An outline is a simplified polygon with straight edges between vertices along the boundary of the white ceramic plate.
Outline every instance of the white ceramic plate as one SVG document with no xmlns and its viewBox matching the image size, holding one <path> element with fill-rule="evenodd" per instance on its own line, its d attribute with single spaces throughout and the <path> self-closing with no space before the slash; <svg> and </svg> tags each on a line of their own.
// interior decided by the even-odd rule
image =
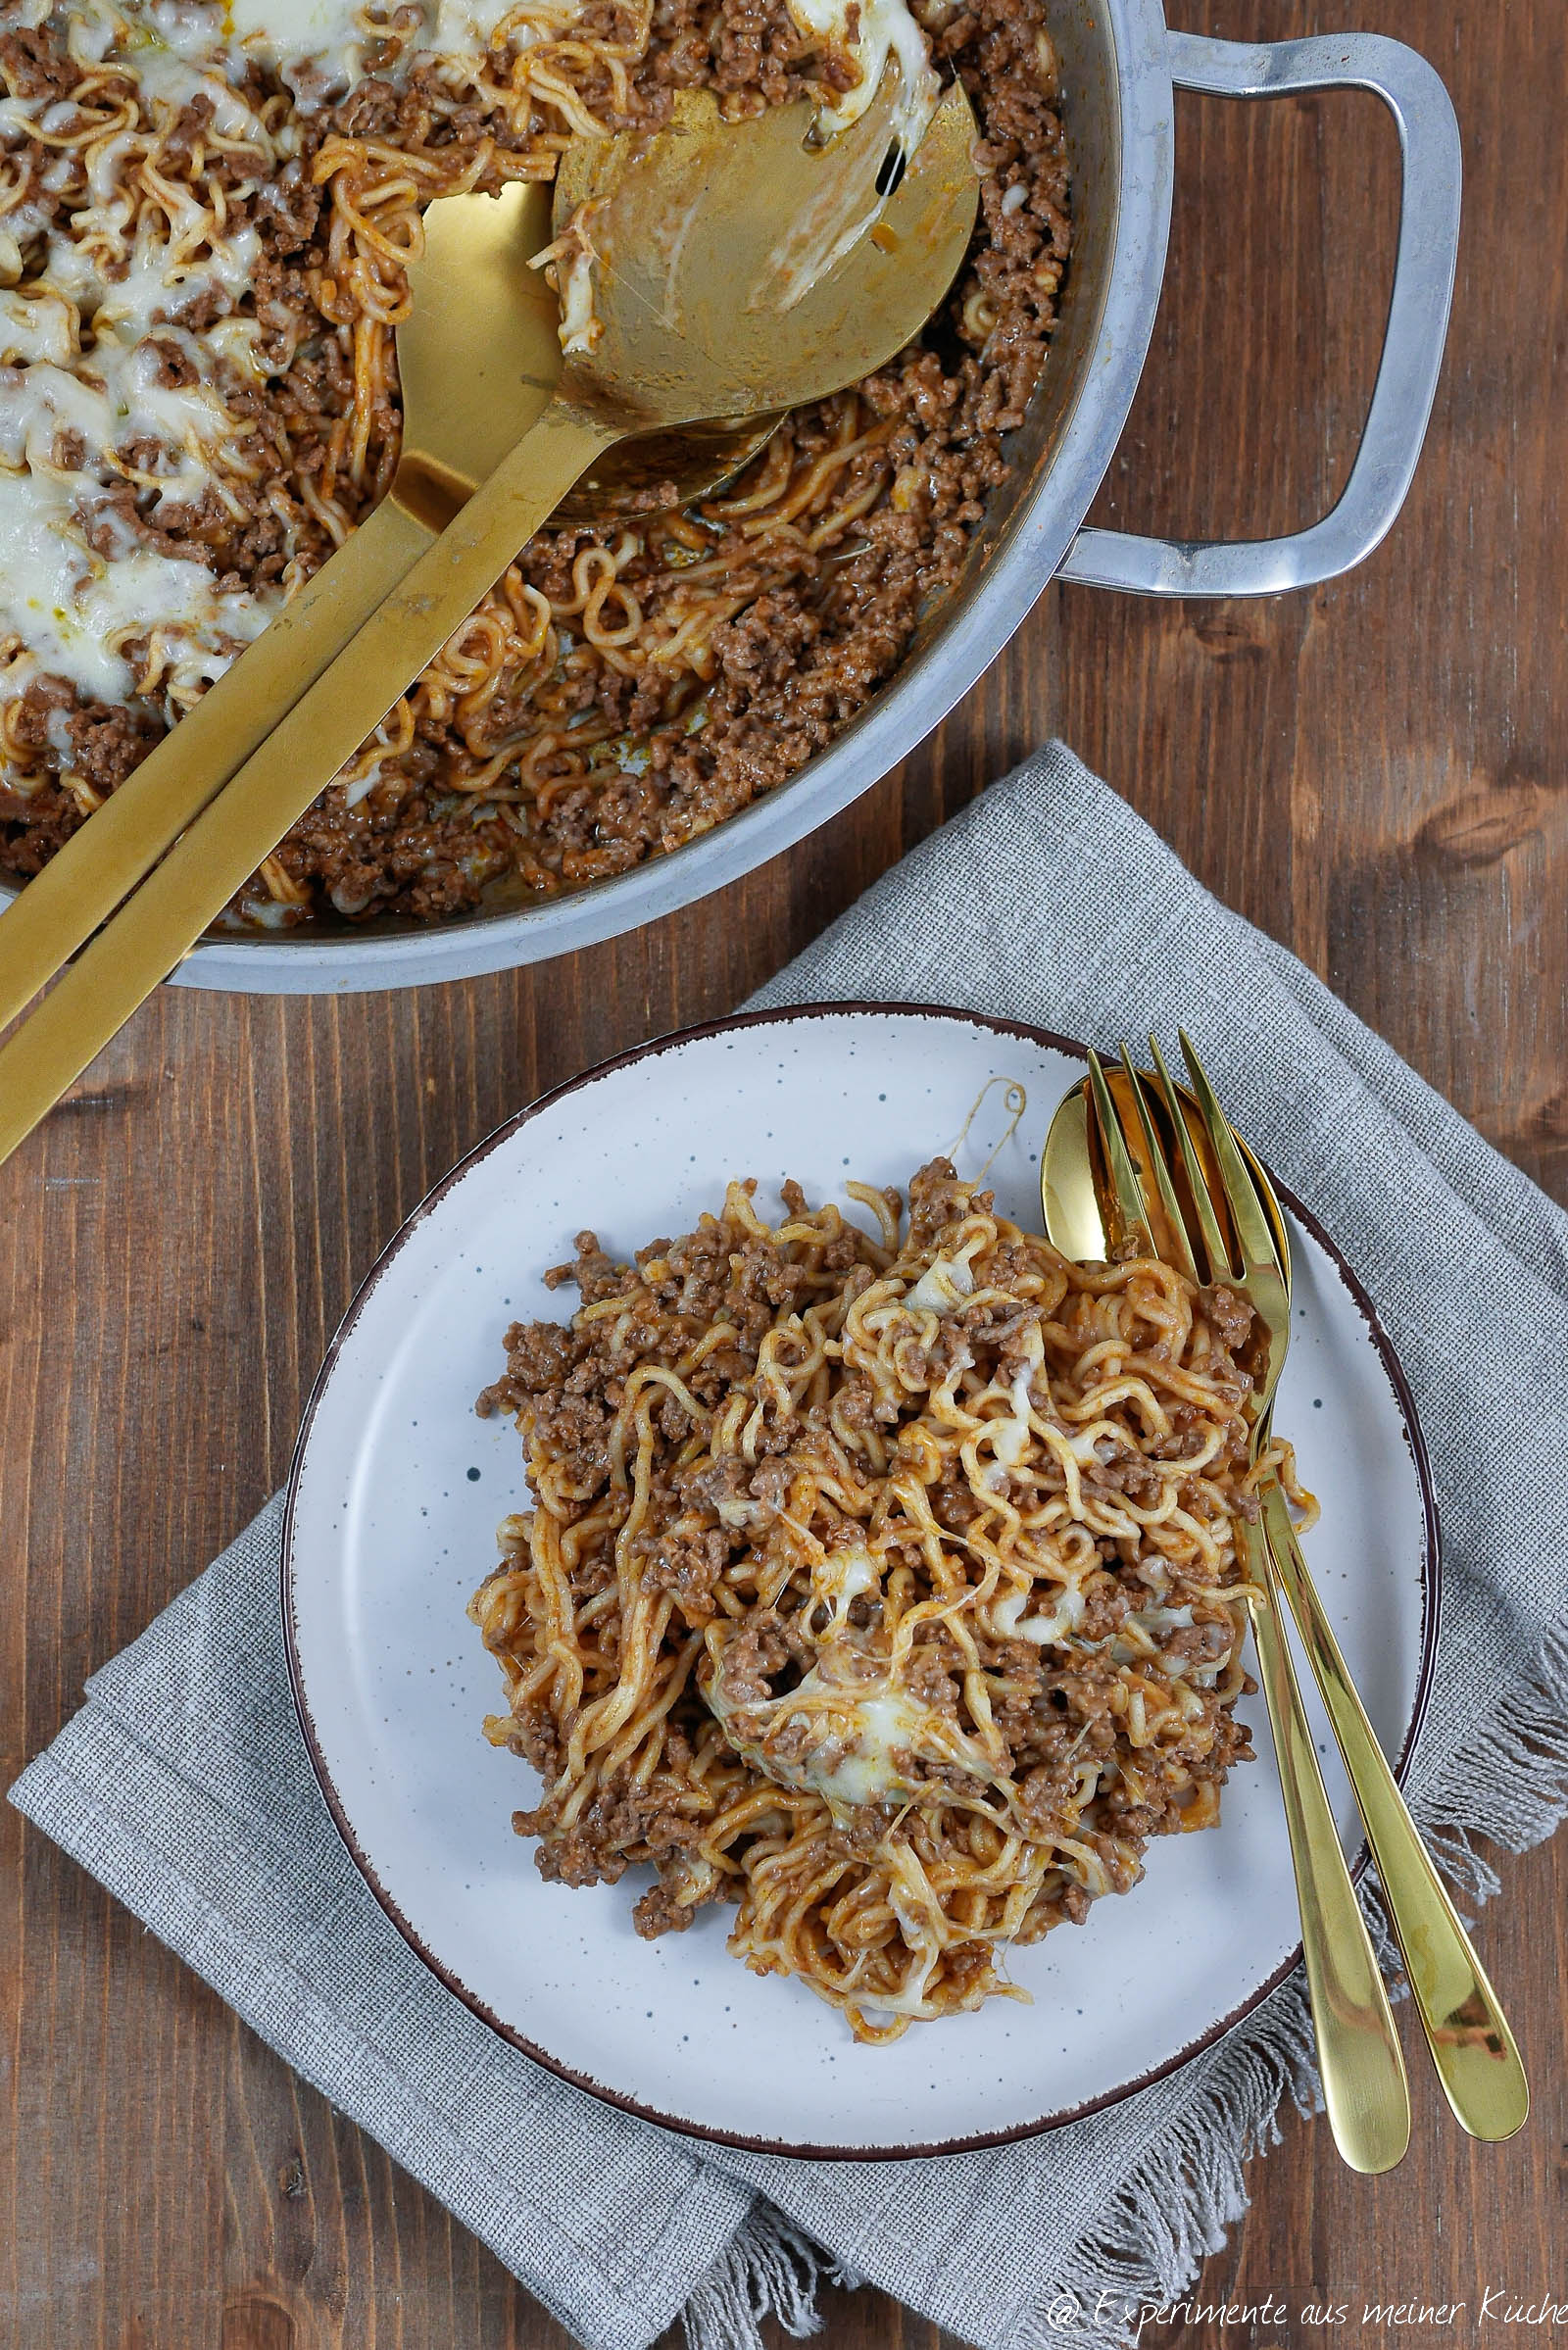
<svg viewBox="0 0 1568 2350">
<path fill-rule="evenodd" d="M 890 2048 L 864 2048 L 803 1984 L 752 1976 L 725 1951 L 726 1913 L 709 1909 L 686 1934 L 644 1943 L 630 1923 L 636 1884 L 577 1890 L 544 1885 L 509 1819 L 538 1784 L 526 1766 L 482 1740 L 480 1717 L 500 1707 L 500 1679 L 464 1608 L 495 1558 L 495 1524 L 527 1501 L 518 1440 L 509 1421 L 476 1419 L 472 1399 L 502 1369 L 501 1332 L 513 1317 L 562 1318 L 572 1302 L 541 1282 L 587 1225 L 614 1254 L 689 1227 L 733 1174 L 799 1179 L 815 1203 L 849 1178 L 898 1183 L 954 1140 L 988 1078 L 1022 1083 L 1030 1111 L 989 1174 L 1004 1211 L 1038 1228 L 1038 1151 L 1053 1106 L 1084 1063 L 1061 1040 L 961 1013 L 888 1007 L 819 1007 L 742 1019 L 647 1046 L 544 1099 L 479 1147 L 413 1215 L 369 1275 L 333 1345 L 307 1414 L 292 1478 L 283 1574 L 290 1660 L 304 1730 L 339 1829 L 376 1895 L 427 1964 L 503 2035 L 594 2092 L 681 2130 L 785 2151 L 882 2157 L 987 2143 L 1046 2128 L 1123 2095 L 1190 2057 L 1257 2002 L 1300 1955 L 1292 1878 L 1261 1699 L 1245 1706 L 1261 1759 L 1232 1776 L 1216 1832 L 1153 1842 L 1143 1885 L 1011 1958 L 1011 1973 L 1035 1997 L 912 2030 Z M 1364 1296 L 1322 1234 L 1293 1206 L 1297 1326 L 1276 1413 L 1325 1509 L 1310 1560 L 1384 1748 L 1406 1762 L 1422 1710 L 1437 1630 L 1436 1522 L 1409 1397 Z M 1354 1805 L 1308 1691 L 1346 1847 L 1360 1846 Z M 1006 1122 L 993 1087 L 958 1161 L 976 1172 Z"/>
</svg>

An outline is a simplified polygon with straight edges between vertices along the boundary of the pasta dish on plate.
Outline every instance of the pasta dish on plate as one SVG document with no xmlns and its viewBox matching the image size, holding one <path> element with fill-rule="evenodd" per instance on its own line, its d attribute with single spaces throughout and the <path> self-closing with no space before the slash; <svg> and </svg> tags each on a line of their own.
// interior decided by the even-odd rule
<svg viewBox="0 0 1568 2350">
<path fill-rule="evenodd" d="M 6 0 L 0 46 L 0 864 L 25 878 L 104 801 L 388 490 L 401 430 L 393 330 L 407 315 L 424 207 L 439 196 L 552 178 L 569 141 L 663 121 L 675 90 L 705 85 L 736 116 L 809 93 L 828 126 L 852 120 L 895 67 L 916 124 L 944 76 L 962 75 L 981 124 L 981 220 L 953 296 L 919 341 L 858 387 L 791 415 L 743 475 L 702 506 L 542 531 L 241 893 L 224 919 L 273 928 L 390 914 L 425 921 L 583 886 L 704 832 L 793 773 L 858 711 L 903 657 L 921 614 L 951 587 L 1043 365 L 1070 239 L 1054 52 L 1037 0 Z"/>
<path fill-rule="evenodd" d="M 1289 1446 L 1275 1439 L 1248 1471 L 1252 1309 L 1226 1288 L 1200 1292 L 1160 1261 L 1079 1266 L 999 1214 L 991 1196 L 935 1158 L 899 1194 L 851 1184 L 875 1236 L 787 1183 L 776 1228 L 759 1216 L 752 1182 L 731 1182 L 720 1213 L 617 1264 L 585 1232 L 575 1261 L 548 1278 L 575 1281 L 581 1300 L 569 1323 L 512 1326 L 505 1372 L 478 1406 L 516 1415 L 534 1507 L 501 1526 L 502 1558 L 469 1609 L 503 1673 L 509 1706 L 485 1731 L 540 1773 L 541 1800 L 513 1817 L 545 1877 L 571 1886 L 615 1882 L 636 1863 L 657 1872 L 633 1912 L 645 1936 L 687 1928 L 707 1903 L 734 1905 L 730 1949 L 758 1973 L 799 1977 L 871 2042 L 1007 1993 L 1006 1953 L 1137 1883 L 1150 1836 L 1215 1825 L 1225 1775 L 1251 1747 L 1237 1715 L 1246 1597 L 1235 1529 L 1270 1469 L 1304 1507 Z"/>
</svg>

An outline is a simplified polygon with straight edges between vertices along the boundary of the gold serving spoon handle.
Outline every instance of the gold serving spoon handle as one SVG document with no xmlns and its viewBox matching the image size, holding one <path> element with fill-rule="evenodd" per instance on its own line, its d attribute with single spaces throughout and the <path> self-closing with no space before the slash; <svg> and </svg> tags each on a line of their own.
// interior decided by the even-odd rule
<svg viewBox="0 0 1568 2350">
<path fill-rule="evenodd" d="M 825 396 L 882 367 L 919 331 L 950 286 L 968 243 L 978 203 L 974 117 L 957 83 L 947 89 L 902 179 L 886 172 L 897 101 L 881 94 L 855 126 L 822 150 L 809 143 L 816 111 L 809 101 L 726 125 L 708 93 L 681 93 L 666 130 L 599 143 L 592 156 L 592 195 L 580 199 L 564 166 L 553 222 L 559 233 L 590 207 L 596 340 L 564 365 L 555 394 L 529 431 L 448 521 L 460 490 L 433 465 L 410 489 L 416 521 L 447 525 L 325 668 L 0 1052 L 0 1158 L 6 1157 L 197 939 L 462 623 L 573 484 L 620 442 L 715 418 L 750 419 Z M 817 277 L 798 268 L 814 218 L 840 242 Z M 865 232 L 843 248 L 847 196 L 861 205 Z M 789 281 L 779 278 L 780 250 L 794 257 Z"/>
</svg>

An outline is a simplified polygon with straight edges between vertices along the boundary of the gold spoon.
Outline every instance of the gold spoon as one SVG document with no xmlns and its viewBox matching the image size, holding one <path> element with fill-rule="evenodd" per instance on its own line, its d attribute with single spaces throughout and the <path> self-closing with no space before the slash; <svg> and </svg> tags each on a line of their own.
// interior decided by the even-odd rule
<svg viewBox="0 0 1568 2350">
<path fill-rule="evenodd" d="M 558 301 L 531 262 L 552 240 L 550 192 L 538 183 L 516 183 L 494 198 L 468 193 L 435 201 L 423 217 L 424 250 L 409 272 L 414 311 L 396 329 L 404 423 L 399 465 L 386 499 L 16 899 L 0 925 L 0 1028 L 6 1027 L 155 864 L 368 619 L 463 503 L 533 423 L 551 400 L 562 369 Z M 642 477 L 653 471 L 672 503 L 688 504 L 714 493 L 761 447 L 776 419 L 658 436 L 645 450 L 634 443 L 592 492 L 566 501 L 563 520 L 589 522 L 628 502 Z"/>
<path fill-rule="evenodd" d="M 573 485 L 624 442 L 718 419 L 749 423 L 838 390 L 882 367 L 920 330 L 951 285 L 968 244 L 978 204 L 975 121 L 959 84 L 949 87 L 899 178 L 897 69 L 855 125 L 825 146 L 811 142 L 816 110 L 808 100 L 727 125 L 708 93 L 680 93 L 664 130 L 623 135 L 564 158 L 553 222 L 567 289 L 566 321 L 590 305 L 548 400 L 477 490 L 431 436 L 411 447 L 391 496 L 342 552 L 362 551 L 337 600 L 298 598 L 235 668 L 264 692 L 286 680 L 287 716 L 266 701 L 270 732 L 0 1053 L 0 1159 L 9 1153 L 197 939 L 446 642 Z M 0 920 L 0 1013 L 28 1000 L 7 958 L 68 917 L 56 887 L 41 918 L 13 931 L 38 882 Z M 203 761 L 229 771 L 257 732 L 243 694 L 227 698 L 233 731 L 200 730 Z M 460 383 L 478 356 L 460 342 L 447 353 L 442 384 Z M 172 761 L 178 754 L 206 701 L 170 736 Z M 549 388 L 514 378 L 514 403 Z"/>
<path fill-rule="evenodd" d="M 1498 1999 L 1428 1854 L 1359 1698 L 1301 1551 L 1278 1480 L 1264 1493 L 1264 1521 L 1274 1566 L 1300 1633 L 1358 1804 L 1389 1913 L 1404 1958 L 1413 1999 L 1442 2086 L 1460 2126 L 1477 2138 L 1498 2141 L 1514 2134 L 1529 2115 L 1529 2088 L 1519 2052 Z M 1114 1200 L 1098 1154 L 1098 1127 L 1089 1115 L 1089 1079 L 1064 1095 L 1053 1118 L 1042 1159 L 1042 1202 L 1052 1242 L 1074 1258 L 1105 1258 L 1113 1246 Z M 1124 1071 L 1108 1066 L 1104 1073 L 1161 1257 L 1169 1217 L 1131 1083 Z M 1193 1148 L 1189 1156 L 1174 1134 L 1156 1136 L 1173 1179 L 1196 1169 L 1222 1229 L 1232 1220 L 1198 1100 L 1187 1087 L 1173 1086 Z M 1283 1210 L 1266 1170 L 1243 1138 L 1235 1137 L 1264 1209 L 1287 1289 L 1291 1280 L 1290 1241 Z"/>
</svg>

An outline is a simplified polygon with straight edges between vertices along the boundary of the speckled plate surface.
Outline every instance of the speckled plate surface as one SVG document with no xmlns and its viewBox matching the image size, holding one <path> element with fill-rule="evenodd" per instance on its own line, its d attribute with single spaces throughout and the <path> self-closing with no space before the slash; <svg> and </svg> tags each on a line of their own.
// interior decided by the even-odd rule
<svg viewBox="0 0 1568 2350">
<path fill-rule="evenodd" d="M 547 1097 L 480 1146 L 419 1207 L 377 1262 L 340 1330 L 308 1409 L 291 1482 L 282 1591 L 291 1667 L 305 1732 L 334 1817 L 372 1889 L 426 1963 L 502 2034 L 588 2089 L 675 2129 L 782 2151 L 889 2157 L 996 2141 L 1050 2127 L 1124 2095 L 1188 2058 L 1245 2014 L 1299 1958 L 1295 1895 L 1261 1699 L 1246 1704 L 1261 1759 L 1232 1776 L 1217 1831 L 1153 1843 L 1143 1885 L 1012 1958 L 1011 1973 L 1035 1997 L 912 2030 L 890 2048 L 862 2048 L 804 1985 L 753 1977 L 725 1951 L 726 1916 L 710 1909 L 687 1934 L 643 1943 L 630 1924 L 635 1882 L 575 1891 L 543 1884 L 509 1819 L 538 1784 L 526 1766 L 482 1740 L 480 1720 L 499 1705 L 500 1678 L 464 1609 L 494 1561 L 496 1522 L 527 1502 L 518 1441 L 510 1422 L 477 1420 L 471 1401 L 502 1367 L 501 1333 L 510 1319 L 570 1312 L 541 1280 L 587 1225 L 614 1254 L 687 1228 L 734 1174 L 800 1179 L 814 1203 L 854 1178 L 900 1182 L 954 1139 L 990 1077 L 1022 1084 L 1030 1109 L 989 1172 L 1004 1211 L 1038 1228 L 1038 1151 L 1053 1106 L 1084 1063 L 1060 1039 L 950 1011 L 832 1006 L 751 1017 L 650 1045 Z M 1425 1697 L 1438 1623 L 1437 1529 L 1419 1436 L 1397 1367 L 1362 1294 L 1325 1237 L 1291 1202 L 1298 1321 L 1276 1413 L 1325 1509 L 1308 1552 L 1384 1748 L 1407 1763 Z M 958 1159 L 975 1172 L 1006 1122 L 994 1087 Z M 1332 1752 L 1326 1773 L 1348 1850 L 1361 1843 L 1348 1787 Z"/>
</svg>

